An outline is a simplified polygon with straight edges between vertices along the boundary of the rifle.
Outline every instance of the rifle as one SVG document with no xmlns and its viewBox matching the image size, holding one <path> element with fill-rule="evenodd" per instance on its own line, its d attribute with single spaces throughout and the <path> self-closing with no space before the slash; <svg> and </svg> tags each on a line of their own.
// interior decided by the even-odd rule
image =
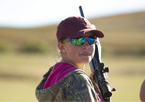
<svg viewBox="0 0 145 102">
<path fill-rule="evenodd" d="M 109 102 L 110 100 L 111 95 L 112 97 L 112 91 L 117 91 L 116 90 L 114 87 L 111 91 L 111 89 L 109 85 L 108 79 L 106 77 L 105 72 L 109 72 L 109 68 L 107 67 L 104 68 L 104 63 L 101 62 L 101 45 L 99 41 L 99 39 L 97 39 L 97 44 L 95 44 L 95 49 L 96 47 L 94 57 L 89 64 L 91 69 L 91 71 L 95 71 L 94 77 L 93 78 L 98 86 L 100 91 L 100 96 L 103 102 L 104 101 L 108 101 Z M 82 6 L 79 6 L 79 8 L 81 16 L 85 18 L 83 11 Z M 95 28 L 95 27 L 93 24 L 94 28 Z"/>
</svg>

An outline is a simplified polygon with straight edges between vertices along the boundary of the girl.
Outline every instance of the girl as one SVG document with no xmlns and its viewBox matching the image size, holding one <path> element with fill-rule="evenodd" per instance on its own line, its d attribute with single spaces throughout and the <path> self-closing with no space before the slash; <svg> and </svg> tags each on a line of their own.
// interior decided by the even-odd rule
<svg viewBox="0 0 145 102">
<path fill-rule="evenodd" d="M 61 53 L 62 59 L 59 63 L 57 63 L 52 67 L 51 67 L 49 71 L 45 74 L 43 79 L 37 87 L 36 90 L 36 96 L 39 102 L 60 101 L 58 102 L 65 101 L 81 101 L 86 102 L 84 101 L 93 102 L 101 102 L 101 99 L 99 95 L 99 91 L 97 86 L 93 80 L 83 71 L 84 67 L 85 64 L 89 63 L 92 59 L 94 55 L 95 49 L 95 44 L 97 41 L 97 37 L 101 38 L 105 35 L 100 31 L 92 28 L 92 26 L 88 20 L 82 17 L 76 16 L 71 16 L 61 21 L 57 28 L 57 34 L 56 32 L 58 43 L 58 49 L 59 49 Z"/>
</svg>

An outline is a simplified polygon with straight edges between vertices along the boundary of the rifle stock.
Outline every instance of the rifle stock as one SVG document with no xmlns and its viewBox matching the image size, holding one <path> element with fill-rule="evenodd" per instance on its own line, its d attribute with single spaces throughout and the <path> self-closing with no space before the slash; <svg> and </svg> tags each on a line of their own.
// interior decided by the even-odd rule
<svg viewBox="0 0 145 102">
<path fill-rule="evenodd" d="M 110 87 L 109 84 L 108 79 L 106 77 L 105 72 L 109 72 L 109 68 L 107 67 L 108 68 L 104 68 L 104 63 L 101 62 L 101 45 L 99 41 L 99 39 L 97 39 L 97 44 L 95 46 L 96 50 L 95 48 L 95 53 L 94 57 L 89 64 L 90 64 L 91 71 L 93 71 L 94 69 L 95 73 L 94 78 L 93 78 L 98 86 L 100 91 L 100 94 L 102 101 L 107 101 L 109 102 L 110 100 L 111 95 L 112 97 L 112 92 Z M 82 6 L 79 6 L 81 16 L 84 17 L 84 15 L 83 11 Z M 112 90 L 115 91 L 115 88 Z"/>
</svg>

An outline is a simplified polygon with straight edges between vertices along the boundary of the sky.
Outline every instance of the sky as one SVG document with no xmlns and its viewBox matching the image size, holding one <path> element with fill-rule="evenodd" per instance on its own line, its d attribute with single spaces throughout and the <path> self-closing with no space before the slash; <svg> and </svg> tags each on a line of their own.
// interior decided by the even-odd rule
<svg viewBox="0 0 145 102">
<path fill-rule="evenodd" d="M 49 25 L 54 24 L 58 24 L 60 21 L 69 16 L 80 16 L 79 6 L 81 5 L 83 8 L 83 10 L 87 19 L 94 18 L 96 18 L 108 16 L 122 14 L 137 12 L 144 11 L 145 13 L 145 0 L 0 0 L 0 27 L 6 27 L 23 28 L 36 27 Z"/>
</svg>

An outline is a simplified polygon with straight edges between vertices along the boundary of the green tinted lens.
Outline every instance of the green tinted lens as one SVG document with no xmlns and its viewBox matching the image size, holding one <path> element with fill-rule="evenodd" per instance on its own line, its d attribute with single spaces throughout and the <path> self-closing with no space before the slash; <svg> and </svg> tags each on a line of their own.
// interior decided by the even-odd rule
<svg viewBox="0 0 145 102">
<path fill-rule="evenodd" d="M 79 37 L 81 38 L 72 39 L 74 38 L 70 39 L 71 43 L 71 44 L 76 45 L 83 45 L 85 42 L 85 37 Z"/>
<path fill-rule="evenodd" d="M 88 37 L 88 43 L 91 45 L 97 41 L 97 38 L 94 38 Z"/>
</svg>

